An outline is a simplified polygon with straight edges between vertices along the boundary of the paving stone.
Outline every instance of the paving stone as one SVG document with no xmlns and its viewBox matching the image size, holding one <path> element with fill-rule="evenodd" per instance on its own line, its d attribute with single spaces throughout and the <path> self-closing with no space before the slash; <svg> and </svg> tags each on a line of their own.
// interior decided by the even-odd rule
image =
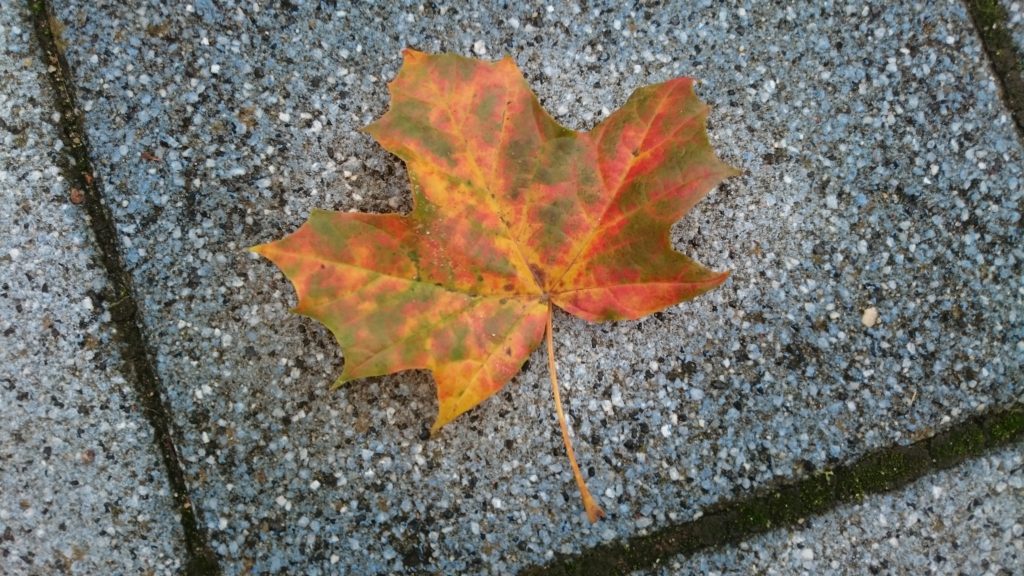
<svg viewBox="0 0 1024 576">
<path fill-rule="evenodd" d="M 1007 24 L 1018 50 L 1024 51 L 1024 4 L 1016 0 L 1000 0 L 1000 3 L 1006 11 L 1008 17 Z"/>
<path fill-rule="evenodd" d="M 191 484 L 226 572 L 381 573 L 408 571 L 503 573 L 693 516 L 710 503 L 887 445 L 915 441 L 976 412 L 1021 399 L 1024 334 L 1021 254 L 1022 149 L 961 3 L 801 2 L 789 6 L 687 2 L 660 7 L 600 4 L 396 3 L 377 6 L 322 2 L 172 4 L 59 0 L 56 4 L 101 178 L 119 227 L 172 408 Z M 547 108 L 566 126 L 588 129 L 622 103 L 634 88 L 680 75 L 700 77 L 699 94 L 713 105 L 709 132 L 722 157 L 747 171 L 702 202 L 672 233 L 676 246 L 714 268 L 734 271 L 727 286 L 642 321 L 593 325 L 558 314 L 555 341 L 580 461 L 610 517 L 596 526 L 585 523 L 557 430 L 541 351 L 507 389 L 430 440 L 422 439 L 436 409 L 430 377 L 418 372 L 361 381 L 328 393 L 343 361 L 326 329 L 288 312 L 295 295 L 279 272 L 243 249 L 294 230 L 314 207 L 375 212 L 408 211 L 407 179 L 402 164 L 357 130 L 387 110 L 386 88 L 405 46 L 497 58 L 512 53 Z M 868 328 L 861 320 L 874 307 L 878 319 Z"/>
<path fill-rule="evenodd" d="M 699 574 L 713 576 L 748 574 L 774 575 L 871 573 L 884 574 L 958 574 L 997 575 L 1021 574 L 1024 569 L 1024 456 L 1019 446 L 972 461 L 957 468 L 926 477 L 897 492 L 869 497 L 857 505 L 846 506 L 807 521 L 796 529 L 775 531 L 735 546 L 666 561 L 660 570 L 647 573 L 669 575 Z"/>
<path fill-rule="evenodd" d="M 97 260 L 85 213 L 58 167 L 62 152 L 45 67 L 41 64 L 22 2 L 0 1 L 0 194 L 0 374 L 0 540 L 0 573 L 9 576 L 28 574 L 176 574 L 183 557 L 181 529 L 148 423 L 140 412 L 133 389 L 122 373 L 116 345 L 111 341 L 109 315 L 101 302 L 106 280 Z"/>
</svg>

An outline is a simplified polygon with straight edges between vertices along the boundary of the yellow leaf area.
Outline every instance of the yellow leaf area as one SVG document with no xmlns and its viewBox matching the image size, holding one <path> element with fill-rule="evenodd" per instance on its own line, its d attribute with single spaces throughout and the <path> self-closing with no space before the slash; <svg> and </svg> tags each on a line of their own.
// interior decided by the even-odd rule
<svg viewBox="0 0 1024 576">
<path fill-rule="evenodd" d="M 274 262 L 292 282 L 300 299 L 295 311 L 321 321 L 334 333 L 346 356 L 340 382 L 412 369 L 429 369 L 436 379 L 439 408 L 433 432 L 498 391 L 516 374 L 547 332 L 550 350 L 552 305 L 590 321 L 635 319 L 696 296 L 724 282 L 728 273 L 716 273 L 671 248 L 669 227 L 720 181 L 739 172 L 716 158 L 705 133 L 707 107 L 694 95 L 692 79 L 682 78 L 638 89 L 621 108 L 589 132 L 577 132 L 561 126 L 544 111 L 511 58 L 492 63 L 451 55 L 431 55 L 407 49 L 402 68 L 390 86 L 391 109 L 365 130 L 408 165 L 414 208 L 409 216 L 315 211 L 299 230 L 283 239 L 252 248 Z M 601 515 L 571 457 L 575 475 L 592 521 Z M 560 404 L 556 403 L 567 451 L 573 454 Z M 553 356 L 549 360 L 556 399 L 558 395 Z"/>
</svg>

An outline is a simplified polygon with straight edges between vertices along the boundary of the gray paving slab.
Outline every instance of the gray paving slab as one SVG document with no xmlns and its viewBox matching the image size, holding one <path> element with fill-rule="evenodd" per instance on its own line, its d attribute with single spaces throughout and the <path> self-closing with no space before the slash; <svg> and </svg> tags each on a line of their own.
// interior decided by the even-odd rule
<svg viewBox="0 0 1024 576">
<path fill-rule="evenodd" d="M 100 299 L 106 282 L 94 253 L 85 215 L 57 165 L 62 150 L 44 68 L 31 35 L 22 3 L 2 1 L 0 9 L 0 230 L 0 399 L 0 573 L 11 576 L 27 574 L 176 574 L 183 558 L 181 529 L 149 428 L 136 403 L 133 389 L 119 370 L 119 355 L 110 338 L 109 316 Z"/>
<path fill-rule="evenodd" d="M 686 2 L 658 8 L 604 3 L 582 5 L 405 3 L 354 7 L 332 2 L 174 4 L 56 1 L 101 179 L 109 195 L 173 410 L 190 479 L 226 572 L 383 573 L 394 571 L 509 573 L 552 557 L 690 518 L 715 501 L 889 444 L 914 441 L 980 410 L 1022 399 L 1024 336 L 1020 225 L 1024 156 L 963 7 L 958 3 L 810 2 L 788 6 Z M 511 53 L 549 110 L 568 127 L 590 128 L 640 86 L 684 74 L 704 79 L 698 92 L 713 105 L 710 134 L 722 157 L 747 171 L 704 200 L 674 231 L 676 246 L 714 268 L 734 270 L 727 286 L 643 321 L 595 326 L 558 314 L 555 341 L 579 458 L 610 518 L 587 525 L 560 444 L 541 353 L 508 388 L 431 440 L 422 439 L 436 409 L 429 375 L 412 373 L 358 382 L 328 393 L 343 361 L 326 329 L 286 312 L 295 296 L 276 269 L 242 250 L 294 230 L 314 207 L 383 212 L 409 209 L 405 168 L 357 130 L 387 110 L 386 88 L 405 46 L 496 58 Z"/>
<path fill-rule="evenodd" d="M 783 575 L 810 574 L 946 574 L 1007 575 L 1024 573 L 1024 456 L 1019 446 L 969 462 L 957 468 L 928 476 L 897 492 L 869 497 L 857 505 L 846 506 L 819 517 L 811 518 L 795 529 L 774 531 L 735 546 L 666 561 L 661 568 L 647 573 L 669 575 L 701 574 L 711 576 L 747 574 Z"/>
<path fill-rule="evenodd" d="M 1018 50 L 1024 51 L 1024 4 L 1016 0 L 999 0 L 1006 12 L 1008 17 L 1007 24 Z"/>
</svg>

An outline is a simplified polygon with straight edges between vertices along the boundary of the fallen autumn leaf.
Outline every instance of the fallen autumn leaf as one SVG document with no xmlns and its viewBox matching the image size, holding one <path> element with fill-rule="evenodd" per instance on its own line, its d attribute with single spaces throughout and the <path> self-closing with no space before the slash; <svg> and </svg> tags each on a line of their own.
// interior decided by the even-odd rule
<svg viewBox="0 0 1024 576">
<path fill-rule="evenodd" d="M 552 306 L 590 321 L 636 319 L 698 295 L 722 283 L 729 274 L 714 272 L 671 248 L 668 229 L 721 180 L 740 173 L 715 157 L 704 128 L 708 109 L 694 94 L 692 78 L 679 78 L 636 90 L 622 107 L 589 132 L 576 132 L 560 125 L 544 111 L 511 57 L 492 63 L 451 55 L 431 55 L 406 49 L 403 66 L 390 86 L 390 111 L 365 129 L 385 148 L 400 157 L 408 167 L 414 207 L 410 215 L 314 211 L 304 225 L 284 239 L 251 248 L 274 262 L 292 282 L 299 297 L 295 312 L 317 319 L 332 331 L 345 353 L 344 371 L 336 383 L 412 369 L 430 369 L 436 379 L 439 408 L 433 432 L 503 388 L 546 336 L 550 376 L 561 433 L 589 519 L 594 522 L 604 513 L 589 492 L 575 458 L 559 396 L 552 338 Z"/>
</svg>

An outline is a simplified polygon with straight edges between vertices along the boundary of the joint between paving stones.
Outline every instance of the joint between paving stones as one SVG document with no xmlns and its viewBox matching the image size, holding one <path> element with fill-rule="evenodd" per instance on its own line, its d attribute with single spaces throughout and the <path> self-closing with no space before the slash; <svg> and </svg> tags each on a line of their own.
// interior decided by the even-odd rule
<svg viewBox="0 0 1024 576">
<path fill-rule="evenodd" d="M 520 576 L 619 575 L 650 568 L 679 554 L 689 555 L 705 549 L 737 543 L 768 531 L 798 524 L 812 516 L 820 515 L 843 505 L 863 501 L 866 497 L 899 489 L 926 475 L 950 468 L 986 453 L 1024 440 L 1024 406 L 1019 405 L 976 416 L 933 436 L 905 446 L 893 446 L 871 452 L 848 464 L 819 472 L 796 482 L 760 491 L 751 496 L 714 505 L 698 519 L 664 527 L 650 534 L 596 547 L 575 556 L 561 556 L 545 566 L 533 567 L 520 572 Z"/>
<path fill-rule="evenodd" d="M 104 269 L 108 282 L 105 298 L 123 358 L 124 375 L 133 383 L 144 416 L 153 430 L 154 442 L 162 460 L 183 529 L 186 551 L 185 574 L 199 576 L 220 574 L 217 558 L 208 544 L 207 534 L 198 520 L 202 515 L 192 503 L 186 477 L 177 453 L 171 428 L 170 412 L 161 393 L 162 386 L 156 371 L 142 327 L 139 308 L 134 295 L 132 278 L 123 262 L 120 245 L 112 215 L 103 203 L 101 183 L 93 168 L 88 140 L 84 128 L 83 118 L 76 102 L 73 76 L 63 53 L 58 23 L 48 2 L 44 0 L 28 0 L 31 24 L 54 96 L 54 104 L 60 116 L 57 128 L 67 151 L 60 160 L 62 172 L 73 192 L 80 193 L 97 249 L 99 263 Z"/>
<path fill-rule="evenodd" d="M 994 72 L 1001 86 L 1000 93 L 1004 104 L 1009 110 L 1014 120 L 1019 138 L 1024 142 L 1024 51 L 1024 47 L 1016 46 L 1010 33 L 1008 25 L 1008 14 L 998 0 L 963 0 Z"/>
</svg>

